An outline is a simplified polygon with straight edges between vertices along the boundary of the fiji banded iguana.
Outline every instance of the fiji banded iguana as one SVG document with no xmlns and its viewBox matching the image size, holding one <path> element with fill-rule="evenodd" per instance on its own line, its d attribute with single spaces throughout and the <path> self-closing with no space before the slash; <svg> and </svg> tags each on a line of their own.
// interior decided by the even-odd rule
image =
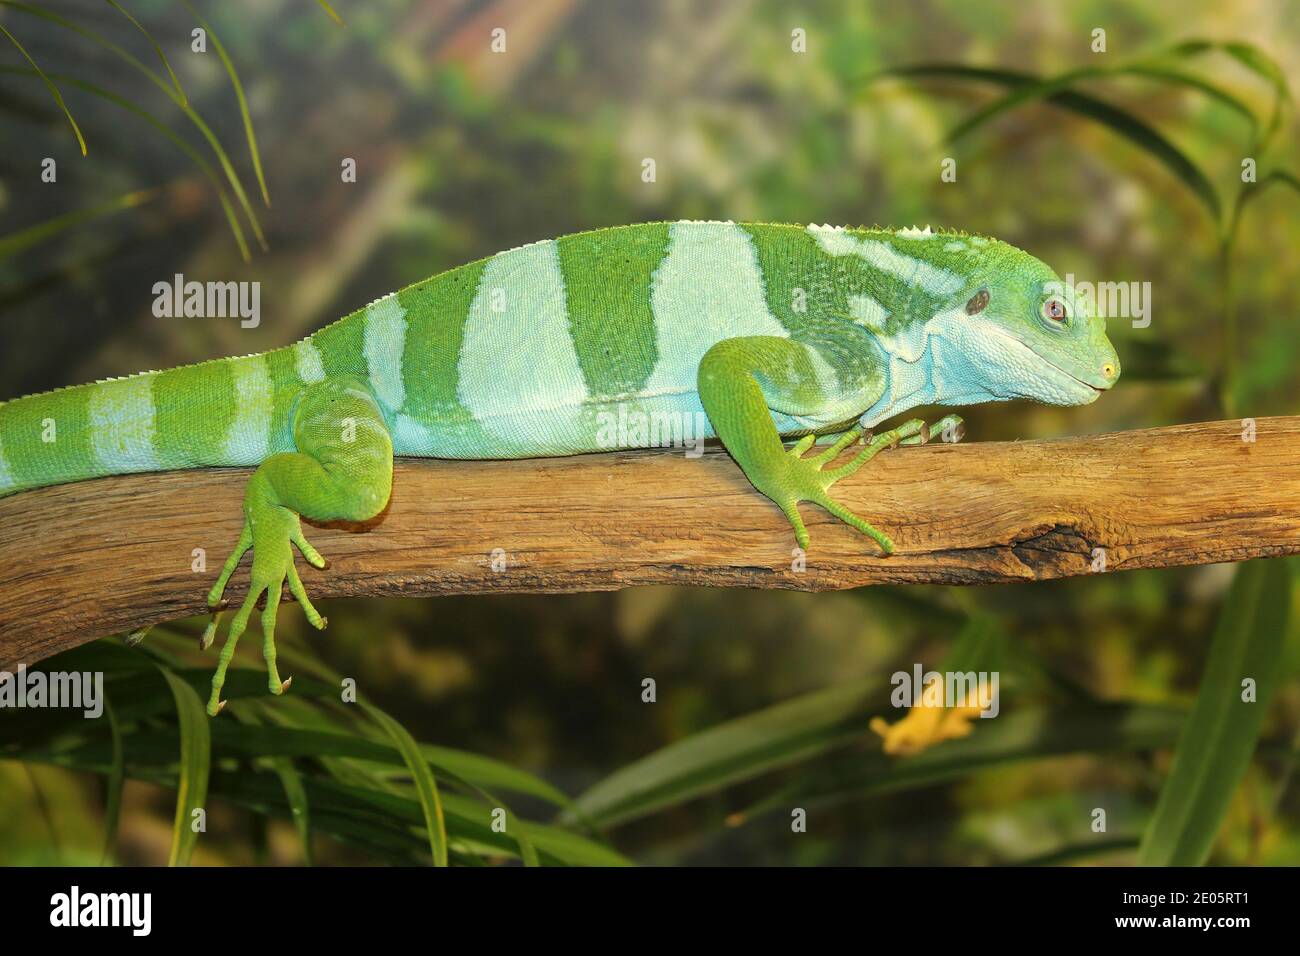
<svg viewBox="0 0 1300 956">
<path fill-rule="evenodd" d="M 1023 397 L 1057 405 L 1087 405 L 1116 381 L 1120 367 L 1103 325 L 1045 263 L 1006 243 L 956 232 L 683 221 L 608 228 L 526 245 L 434 276 L 387 296 L 286 348 L 43 393 L 0 404 L 0 495 L 105 475 L 214 466 L 258 466 L 245 491 L 243 533 L 207 597 L 214 609 L 244 552 L 253 551 L 250 592 L 234 616 L 213 681 L 209 713 L 219 712 L 226 667 L 262 593 L 266 661 L 271 692 L 282 693 L 273 640 L 276 611 L 286 582 L 314 627 L 324 627 L 294 568 L 293 545 L 317 568 L 326 562 L 305 538 L 298 519 L 363 521 L 379 514 L 389 499 L 394 455 L 463 459 L 548 458 L 611 448 L 609 415 L 621 410 L 659 418 L 681 416 L 703 422 L 703 438 L 719 437 L 754 486 L 783 509 L 802 548 L 809 539 L 796 505 L 815 502 L 891 551 L 890 538 L 831 498 L 829 489 L 889 445 L 928 441 L 930 429 L 916 418 L 873 437 L 863 430 L 921 404 L 961 405 Z M 864 446 L 845 465 L 831 465 L 840 452 L 859 442 Z M 961 420 L 950 415 L 937 424 L 954 437 Z M 57 442 L 42 440 L 48 420 L 57 422 Z M 827 436 L 827 448 L 804 458 L 819 436 Z M 803 436 L 788 449 L 781 438 Z"/>
</svg>

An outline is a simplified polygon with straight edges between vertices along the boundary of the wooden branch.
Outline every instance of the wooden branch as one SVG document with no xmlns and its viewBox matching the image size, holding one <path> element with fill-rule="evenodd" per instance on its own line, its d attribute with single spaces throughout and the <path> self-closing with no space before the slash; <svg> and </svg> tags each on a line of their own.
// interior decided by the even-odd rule
<svg viewBox="0 0 1300 956">
<path fill-rule="evenodd" d="M 794 538 L 778 508 L 754 491 L 726 453 L 716 448 L 693 460 L 677 449 L 510 462 L 398 461 L 390 508 L 364 528 L 308 527 L 308 536 L 332 564 L 320 573 L 298 561 L 313 596 L 610 590 L 641 583 L 824 590 L 876 583 L 983 583 L 1028 581 L 1091 573 L 1100 547 L 1107 571 L 1232 561 L 1300 552 L 1300 417 L 1258 419 L 1256 441 L 1245 441 L 1240 421 L 1214 422 L 1059 440 L 904 447 L 887 451 L 834 489 L 838 499 L 894 537 L 898 553 L 882 558 L 869 541 L 812 505 L 802 506 L 813 540 L 804 571 L 795 571 Z M 240 531 L 242 494 L 249 471 L 225 469 L 107 478 L 0 498 L 0 668 L 10 669 L 98 637 L 202 612 L 206 593 Z M 247 558 L 227 591 L 233 603 L 247 591 Z M 205 552 L 206 570 L 192 571 L 195 549 Z"/>
</svg>

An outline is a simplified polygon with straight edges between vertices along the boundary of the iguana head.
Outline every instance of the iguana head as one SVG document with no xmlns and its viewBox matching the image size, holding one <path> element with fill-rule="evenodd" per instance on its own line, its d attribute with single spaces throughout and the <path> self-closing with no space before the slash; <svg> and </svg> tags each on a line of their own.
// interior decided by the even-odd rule
<svg viewBox="0 0 1300 956">
<path fill-rule="evenodd" d="M 1116 351 L 1105 334 L 1105 322 L 1080 295 L 1042 261 L 1008 244 L 987 240 L 980 262 L 960 295 L 970 295 L 964 308 L 960 346 L 969 364 L 979 371 L 983 386 L 1001 397 L 1031 399 L 1055 405 L 1080 405 L 1092 403 L 1119 378 L 1120 366 Z"/>
</svg>

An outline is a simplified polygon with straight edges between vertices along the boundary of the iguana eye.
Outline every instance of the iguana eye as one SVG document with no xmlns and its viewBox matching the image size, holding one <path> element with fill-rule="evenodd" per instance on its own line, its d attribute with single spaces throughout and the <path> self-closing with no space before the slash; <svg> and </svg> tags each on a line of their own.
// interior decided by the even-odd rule
<svg viewBox="0 0 1300 956">
<path fill-rule="evenodd" d="M 1045 301 L 1042 307 L 1042 313 L 1044 317 L 1050 320 L 1058 322 L 1065 322 L 1068 317 L 1068 311 L 1065 305 L 1060 300 L 1052 298 Z"/>
<path fill-rule="evenodd" d="M 986 289 L 982 289 L 971 298 L 966 305 L 965 310 L 968 315 L 973 315 L 978 313 L 985 309 L 989 302 L 989 294 Z"/>
</svg>

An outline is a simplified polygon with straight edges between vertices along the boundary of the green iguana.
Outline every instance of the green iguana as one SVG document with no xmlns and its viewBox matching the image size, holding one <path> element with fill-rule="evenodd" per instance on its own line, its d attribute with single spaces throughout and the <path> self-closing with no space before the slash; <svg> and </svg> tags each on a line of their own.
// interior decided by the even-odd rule
<svg viewBox="0 0 1300 956">
<path fill-rule="evenodd" d="M 214 610 L 245 551 L 253 550 L 250 590 L 233 618 L 213 681 L 208 712 L 218 713 L 226 668 L 261 594 L 269 689 L 282 693 L 273 640 L 276 615 L 285 583 L 315 628 L 325 627 L 294 568 L 293 545 L 318 569 L 326 562 L 304 536 L 299 519 L 364 521 L 380 513 L 389 499 L 394 455 L 464 459 L 549 457 L 607 450 L 615 445 L 607 420 L 623 411 L 703 422 L 702 437 L 718 437 L 756 488 L 783 509 L 802 548 L 809 538 L 796 506 L 802 501 L 817 503 L 891 552 L 891 539 L 837 502 L 828 491 L 887 446 L 927 442 L 932 431 L 916 418 L 873 437 L 863 430 L 922 404 L 960 405 L 1023 398 L 1059 405 L 1090 404 L 1119 377 L 1119 364 L 1103 324 L 1043 262 L 1005 243 L 957 232 L 684 221 L 609 228 L 529 244 L 434 276 L 387 296 L 287 348 L 57 390 L 0 404 L 0 495 L 98 476 L 213 466 L 258 466 L 245 491 L 243 532 L 207 598 Z M 961 419 L 950 415 L 936 424 L 955 437 Z M 858 442 L 865 446 L 843 465 L 831 462 Z M 203 641 L 209 645 L 220 617 L 216 612 Z M 819 437 L 829 446 L 804 458 Z M 44 440 L 53 421 L 58 440 Z"/>
</svg>

